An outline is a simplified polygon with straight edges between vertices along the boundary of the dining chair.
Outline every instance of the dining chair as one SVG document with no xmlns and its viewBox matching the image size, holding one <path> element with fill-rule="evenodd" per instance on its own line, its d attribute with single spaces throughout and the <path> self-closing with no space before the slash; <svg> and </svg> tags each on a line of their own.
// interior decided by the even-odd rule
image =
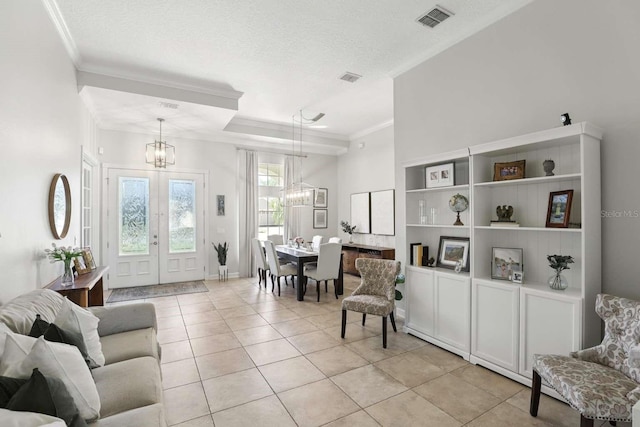
<svg viewBox="0 0 640 427">
<path fill-rule="evenodd" d="M 347 310 L 363 313 L 362 323 L 364 327 L 367 314 L 382 316 L 383 348 L 387 348 L 387 316 L 390 317 L 394 332 L 397 332 L 394 316 L 395 302 L 395 285 L 396 277 L 400 271 L 400 261 L 367 258 L 357 258 L 355 265 L 361 276 L 361 282 L 351 295 L 342 300 L 342 321 L 341 338 L 345 337 Z"/>
<path fill-rule="evenodd" d="M 323 236 L 319 235 L 315 235 L 312 239 L 312 250 L 317 252 L 319 249 L 323 241 Z"/>
<path fill-rule="evenodd" d="M 282 235 L 275 234 L 273 235 L 268 235 L 266 239 L 274 243 L 274 245 L 282 245 L 284 244 L 284 240 Z"/>
<path fill-rule="evenodd" d="M 307 277 L 316 281 L 317 295 L 317 301 L 320 302 L 320 282 L 325 281 L 325 292 L 328 292 L 328 280 L 333 280 L 336 299 L 338 298 L 336 282 L 339 277 L 340 262 L 341 256 L 341 245 L 336 243 L 320 244 L 319 251 L 318 260 L 316 265 L 304 265 L 305 287 L 306 291 L 306 287 Z"/>
<path fill-rule="evenodd" d="M 252 247 L 256 261 L 257 272 L 259 279 L 259 286 L 264 280 L 265 289 L 267 285 L 266 276 L 266 271 L 269 270 L 269 266 L 266 260 L 265 253 L 263 248 L 259 239 L 253 237 L 252 242 Z"/>
<path fill-rule="evenodd" d="M 329 238 L 329 243 L 342 243 L 342 239 L 338 237 L 333 237 Z"/>
<path fill-rule="evenodd" d="M 290 264 L 281 264 L 278 258 L 274 243 L 269 240 L 264 242 L 266 252 L 266 256 L 269 267 L 272 286 L 272 292 L 274 292 L 274 286 L 275 280 L 277 280 L 278 286 L 278 296 L 280 296 L 280 277 L 285 277 L 285 284 L 286 282 L 286 276 L 291 276 L 292 284 L 294 279 L 293 278 L 297 273 L 297 268 Z"/>
</svg>

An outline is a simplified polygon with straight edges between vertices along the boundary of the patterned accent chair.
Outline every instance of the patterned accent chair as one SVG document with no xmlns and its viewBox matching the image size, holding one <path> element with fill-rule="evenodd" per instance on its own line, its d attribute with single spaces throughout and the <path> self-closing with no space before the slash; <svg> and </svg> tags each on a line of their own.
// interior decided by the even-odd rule
<svg viewBox="0 0 640 427">
<path fill-rule="evenodd" d="M 570 356 L 550 355 L 534 355 L 532 389 L 530 411 L 531 416 L 537 416 L 542 379 L 566 400 L 581 416 L 581 427 L 590 427 L 594 425 L 594 420 L 609 420 L 613 426 L 616 421 L 631 422 L 633 406 L 640 398 L 640 302 L 600 293 L 596 300 L 596 311 L 605 323 L 605 335 L 601 345 L 571 353 Z"/>
<path fill-rule="evenodd" d="M 347 310 L 363 313 L 362 323 L 364 327 L 367 314 L 382 316 L 383 348 L 387 348 L 387 316 L 390 317 L 394 332 L 397 332 L 394 316 L 395 302 L 395 280 L 400 271 L 400 261 L 366 258 L 356 258 L 356 268 L 361 274 L 361 284 L 354 291 L 351 296 L 344 298 L 342 304 L 342 321 L 341 338 L 345 337 Z"/>
</svg>

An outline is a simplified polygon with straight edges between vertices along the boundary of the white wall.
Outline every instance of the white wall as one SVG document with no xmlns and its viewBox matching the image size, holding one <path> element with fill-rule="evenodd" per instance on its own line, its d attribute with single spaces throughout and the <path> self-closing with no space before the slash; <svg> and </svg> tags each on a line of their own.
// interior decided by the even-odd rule
<svg viewBox="0 0 640 427">
<path fill-rule="evenodd" d="M 206 238 L 206 242 L 228 242 L 230 246 L 228 265 L 230 275 L 237 275 L 239 271 L 239 257 L 238 230 L 242 225 L 238 223 L 237 174 L 237 151 L 234 145 L 212 141 L 206 141 L 174 138 L 169 134 L 163 133 L 163 139 L 176 147 L 176 165 L 168 168 L 204 170 L 209 172 L 208 193 L 209 213 L 208 218 L 209 234 Z M 313 229 L 313 208 L 301 208 L 302 235 L 310 240 L 313 235 L 320 234 L 329 237 L 334 235 L 327 230 L 335 230 L 337 226 L 336 201 L 337 175 L 336 157 L 311 154 L 302 161 L 304 182 L 329 189 L 328 208 L 328 229 Z M 133 167 L 147 168 L 144 158 L 146 144 L 154 141 L 155 134 L 148 135 L 126 132 L 101 130 L 98 134 L 98 145 L 104 148 L 104 154 L 99 157 L 99 161 L 104 164 L 127 165 Z M 226 195 L 226 216 L 216 216 L 216 195 Z M 217 277 L 217 259 L 215 250 L 209 247 L 209 275 Z"/>
<path fill-rule="evenodd" d="M 93 146 L 93 122 L 77 96 L 75 70 L 41 1 L 3 0 L 0 4 L 0 128 L 2 151 L 0 158 L 0 269 L 0 302 L 4 302 L 22 293 L 44 286 L 62 273 L 62 263 L 50 264 L 44 257 L 44 249 L 49 247 L 54 240 L 48 224 L 47 208 L 49 186 L 54 173 L 62 173 L 68 176 L 72 191 L 72 218 L 68 236 L 57 244 L 73 245 L 76 239 L 80 243 L 80 218 L 79 214 L 80 192 L 81 145 Z"/>
<path fill-rule="evenodd" d="M 394 129 L 392 124 L 382 129 L 351 141 L 347 154 L 339 156 L 338 163 L 339 200 L 338 219 L 335 230 L 344 242 L 348 242 L 349 235 L 343 232 L 340 226 L 340 221 L 350 221 L 350 195 L 356 193 L 395 189 L 394 172 Z M 388 236 L 354 233 L 353 242 L 364 244 L 389 247 L 395 247 L 395 236 Z M 364 143 L 364 148 L 359 148 L 360 143 Z M 396 235 L 399 230 L 396 226 Z"/>
<path fill-rule="evenodd" d="M 404 172 L 400 164 L 410 159 L 558 126 L 560 114 L 569 112 L 574 122 L 590 121 L 606 131 L 601 147 L 602 161 L 602 208 L 607 211 L 640 210 L 640 188 L 637 184 L 640 153 L 640 57 L 637 50 L 640 45 L 640 2 L 605 2 L 594 0 L 537 0 L 519 11 L 398 77 L 394 81 L 396 184 L 399 211 L 396 216 L 404 219 Z M 637 254 L 640 218 L 603 218 L 602 223 L 603 249 L 603 291 L 640 300 Z M 406 238 L 401 228 L 397 241 L 397 255 L 404 258 Z"/>
</svg>

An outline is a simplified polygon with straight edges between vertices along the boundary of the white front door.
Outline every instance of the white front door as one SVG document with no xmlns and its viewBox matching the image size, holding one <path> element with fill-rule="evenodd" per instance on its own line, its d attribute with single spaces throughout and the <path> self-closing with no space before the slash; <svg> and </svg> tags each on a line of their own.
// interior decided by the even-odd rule
<svg viewBox="0 0 640 427">
<path fill-rule="evenodd" d="M 108 173 L 107 245 L 108 261 L 110 266 L 109 283 L 110 288 L 128 287 L 197 280 L 204 280 L 206 252 L 204 244 L 204 174 L 109 168 Z"/>
</svg>

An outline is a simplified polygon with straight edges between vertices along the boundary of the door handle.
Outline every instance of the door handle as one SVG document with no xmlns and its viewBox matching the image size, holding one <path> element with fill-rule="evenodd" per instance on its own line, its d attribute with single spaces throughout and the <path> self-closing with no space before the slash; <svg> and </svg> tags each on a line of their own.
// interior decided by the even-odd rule
<svg viewBox="0 0 640 427">
<path fill-rule="evenodd" d="M 158 245 L 158 242 L 156 241 L 151 244 L 155 245 Z"/>
</svg>

